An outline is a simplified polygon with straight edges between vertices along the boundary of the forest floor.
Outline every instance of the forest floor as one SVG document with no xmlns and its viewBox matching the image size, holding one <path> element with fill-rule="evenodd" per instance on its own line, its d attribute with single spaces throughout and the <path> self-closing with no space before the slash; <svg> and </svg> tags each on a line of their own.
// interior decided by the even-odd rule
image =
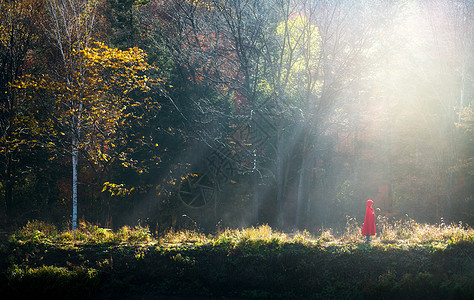
<svg viewBox="0 0 474 300">
<path fill-rule="evenodd" d="M 369 244 L 365 243 L 356 224 L 348 224 L 347 231 L 335 236 L 328 229 L 315 237 L 305 231 L 291 236 L 273 230 L 268 226 L 235 230 L 228 229 L 214 235 L 205 235 L 195 231 L 171 231 L 160 237 L 155 237 L 144 227 L 124 227 L 116 232 L 85 223 L 76 231 L 58 232 L 54 226 L 40 222 L 32 222 L 16 232 L 3 237 L 0 243 L 0 289 L 7 299 L 22 297 L 86 299 L 166 299 L 170 300 L 193 299 L 419 299 L 471 299 L 474 294 L 474 229 L 458 225 L 430 225 L 407 221 L 383 224 L 383 232 Z"/>
</svg>

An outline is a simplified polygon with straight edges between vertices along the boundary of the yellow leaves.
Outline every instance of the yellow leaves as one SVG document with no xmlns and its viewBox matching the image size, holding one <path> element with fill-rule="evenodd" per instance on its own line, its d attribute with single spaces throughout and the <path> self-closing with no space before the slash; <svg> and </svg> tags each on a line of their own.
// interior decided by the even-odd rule
<svg viewBox="0 0 474 300">
<path fill-rule="evenodd" d="M 48 105 L 52 116 L 40 122 L 30 116 L 18 121 L 32 132 L 36 130 L 39 134 L 47 131 L 55 137 L 68 140 L 71 132 L 64 133 L 57 129 L 53 132 L 52 128 L 71 128 L 80 132 L 81 138 L 80 148 L 87 152 L 88 156 L 95 165 L 103 165 L 110 164 L 117 158 L 124 168 L 132 168 L 139 173 L 146 173 L 147 169 L 140 169 L 138 162 L 125 155 L 115 156 L 117 143 L 121 144 L 118 128 L 127 124 L 127 117 L 142 118 L 134 115 L 135 107 L 146 110 L 160 106 L 151 97 L 138 103 L 131 99 L 130 92 L 135 91 L 146 92 L 155 84 L 163 84 L 165 79 L 150 77 L 144 73 L 155 69 L 146 62 L 146 55 L 143 50 L 136 47 L 126 50 L 111 48 L 100 42 L 95 42 L 82 49 L 78 46 L 66 55 L 64 74 L 45 74 L 25 76 L 10 86 L 17 91 L 19 101 L 24 101 L 27 106 L 38 98 L 42 100 L 47 99 L 51 101 Z M 121 186 L 107 185 L 106 189 L 114 195 L 122 195 L 125 187 Z M 43 112 L 36 113 L 37 107 L 33 104 L 28 113 L 38 115 Z M 62 145 L 49 143 L 42 146 L 53 149 Z M 153 145 L 158 148 L 158 143 Z"/>
<path fill-rule="evenodd" d="M 100 192 L 102 192 L 106 191 L 110 183 L 108 182 L 104 182 L 102 191 Z"/>
<path fill-rule="evenodd" d="M 199 0 L 188 0 L 189 4 L 190 4 L 198 8 L 202 9 L 206 11 L 211 11 L 215 8 L 214 7 L 211 2 L 207 1 Z"/>
<path fill-rule="evenodd" d="M 104 182 L 102 192 L 108 191 L 109 192 L 111 196 L 123 196 L 130 195 L 135 189 L 134 187 L 128 188 L 126 188 L 124 184 L 117 184 L 108 182 Z"/>
<path fill-rule="evenodd" d="M 100 42 L 96 42 L 92 47 L 88 47 L 78 53 L 81 55 L 85 65 L 90 68 L 121 69 L 130 75 L 136 73 L 140 70 L 146 70 L 152 67 L 145 62 L 146 55 L 143 50 L 136 47 L 126 50 L 122 50 L 111 48 Z"/>
<path fill-rule="evenodd" d="M 146 55 L 143 50 L 136 47 L 126 50 L 122 50 L 111 48 L 100 42 L 95 42 L 92 46 L 78 52 L 76 59 L 80 61 L 84 67 L 82 75 L 87 77 L 88 86 L 106 93 L 113 93 L 122 98 L 134 89 L 140 89 L 146 91 L 155 83 L 153 79 L 146 76 L 142 73 L 153 68 L 145 61 Z"/>
</svg>

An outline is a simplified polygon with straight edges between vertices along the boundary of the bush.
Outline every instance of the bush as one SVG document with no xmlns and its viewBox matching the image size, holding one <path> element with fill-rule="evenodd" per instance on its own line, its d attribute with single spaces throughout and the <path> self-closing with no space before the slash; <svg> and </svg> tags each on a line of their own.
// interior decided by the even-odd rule
<svg viewBox="0 0 474 300">
<path fill-rule="evenodd" d="M 98 273 L 95 269 L 77 268 L 70 270 L 63 267 L 47 266 L 43 266 L 36 268 L 23 267 L 21 268 L 15 265 L 8 270 L 7 281 L 8 279 L 8 289 L 7 294 L 16 295 L 20 294 L 26 297 L 30 296 L 36 298 L 65 298 L 82 299 L 91 295 L 98 286 Z"/>
<path fill-rule="evenodd" d="M 137 226 L 133 229 L 127 226 L 123 226 L 115 235 L 115 237 L 123 242 L 127 242 L 133 244 L 141 243 L 144 244 L 150 243 L 152 240 L 151 234 L 148 228 Z"/>
<path fill-rule="evenodd" d="M 12 235 L 12 239 L 17 241 L 37 243 L 46 243 L 54 241 L 57 236 L 58 232 L 57 228 L 52 224 L 47 223 L 42 221 L 35 220 L 31 221 L 27 221 L 29 222 L 14 234 Z"/>
</svg>

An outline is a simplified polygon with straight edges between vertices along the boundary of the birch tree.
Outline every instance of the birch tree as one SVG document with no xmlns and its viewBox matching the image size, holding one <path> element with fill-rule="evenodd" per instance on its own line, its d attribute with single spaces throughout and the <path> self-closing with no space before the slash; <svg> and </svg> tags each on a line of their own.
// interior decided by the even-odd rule
<svg viewBox="0 0 474 300">
<path fill-rule="evenodd" d="M 74 53 L 84 50 L 89 44 L 93 36 L 97 18 L 97 9 L 100 1 L 95 0 L 82 0 L 78 1 L 70 0 L 48 0 L 46 5 L 49 13 L 49 23 L 47 29 L 51 39 L 54 43 L 60 59 L 60 65 L 57 73 L 64 76 L 66 87 L 72 84 L 71 74 L 73 69 L 78 66 L 78 62 L 74 61 Z M 82 95 L 78 95 L 69 99 L 68 108 L 72 112 L 70 115 L 69 126 L 71 141 L 72 175 L 72 229 L 75 230 L 77 222 L 77 187 L 78 181 L 77 170 L 79 155 L 79 142 L 81 134 L 81 123 L 80 123 L 83 106 L 81 101 Z"/>
<path fill-rule="evenodd" d="M 39 77 L 30 76 L 22 78 L 16 87 L 21 90 L 27 99 L 33 100 L 38 92 L 45 93 L 54 99 L 55 105 L 50 117 L 51 124 L 49 129 L 54 136 L 69 136 L 73 141 L 69 144 L 72 148 L 73 178 L 73 210 L 72 229 L 75 230 L 77 223 L 77 169 L 79 150 L 83 153 L 85 158 L 94 165 L 104 164 L 114 159 L 119 161 L 126 166 L 131 164 L 124 152 L 117 153 L 116 149 L 128 142 L 118 133 L 118 127 L 122 125 L 127 116 L 126 112 L 127 106 L 134 106 L 135 102 L 130 98 L 130 94 L 147 92 L 155 82 L 143 72 L 151 68 L 145 61 L 145 54 L 137 48 L 125 51 L 109 48 L 101 43 L 94 42 L 90 46 L 71 55 L 76 65 L 68 70 L 68 81 L 52 77 L 48 74 L 43 74 Z M 54 142 L 48 142 L 51 147 L 57 147 L 57 151 L 62 151 L 61 144 L 68 145 L 61 139 L 56 139 L 57 146 Z M 108 183 L 105 188 L 112 188 L 116 185 Z"/>
<path fill-rule="evenodd" d="M 80 152 L 85 160 L 94 166 L 105 165 L 114 159 L 121 161 L 126 167 L 131 165 L 126 153 L 116 153 L 126 141 L 118 132 L 118 128 L 130 114 L 126 114 L 127 107 L 134 106 L 131 95 L 147 92 L 156 81 L 148 76 L 146 72 L 152 68 L 145 62 L 146 54 L 138 48 L 120 50 L 108 47 L 102 43 L 94 41 L 94 34 L 97 19 L 96 15 L 99 1 L 57 1 L 47 1 L 50 21 L 45 27 L 53 44 L 52 51 L 58 55 L 58 64 L 50 72 L 22 77 L 15 86 L 31 104 L 45 99 L 38 99 L 39 95 L 45 95 L 51 99 L 54 108 L 46 125 L 51 133 L 48 145 L 59 153 L 66 151 L 71 155 L 72 167 L 72 230 L 76 229 L 77 222 L 78 186 L 78 164 Z M 110 183 L 107 188 L 114 187 Z"/>
</svg>

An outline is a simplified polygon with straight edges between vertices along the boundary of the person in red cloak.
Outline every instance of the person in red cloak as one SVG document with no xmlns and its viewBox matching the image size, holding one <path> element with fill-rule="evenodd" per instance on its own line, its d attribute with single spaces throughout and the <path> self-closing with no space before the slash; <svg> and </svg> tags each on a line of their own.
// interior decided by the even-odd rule
<svg viewBox="0 0 474 300">
<path fill-rule="evenodd" d="M 362 235 L 366 235 L 366 242 L 369 243 L 370 241 L 370 236 L 374 235 L 376 234 L 375 221 L 375 215 L 373 207 L 372 209 L 373 201 L 371 200 L 367 200 L 366 214 L 362 230 Z"/>
</svg>

